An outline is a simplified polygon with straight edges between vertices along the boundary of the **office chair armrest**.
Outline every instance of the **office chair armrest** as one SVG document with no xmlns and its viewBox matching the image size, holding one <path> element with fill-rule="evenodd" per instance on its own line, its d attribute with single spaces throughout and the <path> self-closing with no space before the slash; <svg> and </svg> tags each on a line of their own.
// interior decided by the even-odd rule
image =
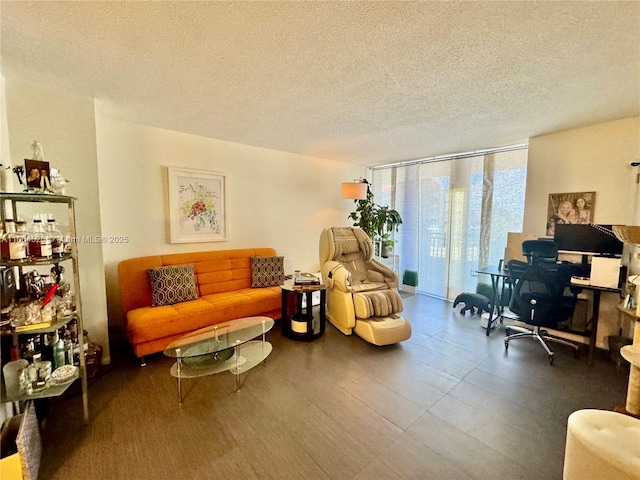
<svg viewBox="0 0 640 480">
<path fill-rule="evenodd" d="M 350 273 L 341 263 L 334 261 L 328 261 L 321 268 L 323 278 L 329 289 L 337 288 L 339 291 L 348 292 L 350 291 Z"/>
</svg>

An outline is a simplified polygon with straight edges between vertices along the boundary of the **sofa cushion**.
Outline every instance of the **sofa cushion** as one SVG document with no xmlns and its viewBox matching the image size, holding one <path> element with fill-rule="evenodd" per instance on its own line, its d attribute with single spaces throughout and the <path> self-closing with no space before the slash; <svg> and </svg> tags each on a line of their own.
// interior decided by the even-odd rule
<svg viewBox="0 0 640 480">
<path fill-rule="evenodd" d="M 197 289 L 195 281 L 195 270 L 193 265 L 176 265 L 149 269 L 148 272 L 150 277 L 152 289 L 152 306 L 156 307 L 194 300 L 198 299 Z"/>
<path fill-rule="evenodd" d="M 284 257 L 280 256 L 263 257 L 253 256 L 251 258 L 252 280 L 252 287 L 257 288 L 274 286 L 278 286 L 284 283 Z"/>
</svg>

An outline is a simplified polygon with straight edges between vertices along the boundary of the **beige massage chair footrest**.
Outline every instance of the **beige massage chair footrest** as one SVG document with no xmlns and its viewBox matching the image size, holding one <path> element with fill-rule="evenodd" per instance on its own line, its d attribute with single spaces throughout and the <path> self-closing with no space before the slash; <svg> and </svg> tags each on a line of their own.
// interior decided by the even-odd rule
<svg viewBox="0 0 640 480">
<path fill-rule="evenodd" d="M 406 319 L 399 315 L 394 314 L 387 317 L 373 317 L 366 319 L 356 319 L 354 330 L 357 335 L 370 343 L 380 346 L 394 344 L 409 339 L 412 333 L 410 324 Z"/>
<path fill-rule="evenodd" d="M 366 319 L 372 317 L 386 317 L 390 315 L 402 312 L 403 306 L 401 298 L 397 291 L 393 290 L 384 290 L 380 291 L 376 291 L 357 293 L 353 293 L 353 297 L 356 319 Z"/>
<path fill-rule="evenodd" d="M 356 317 L 354 330 L 356 334 L 373 344 L 380 345 L 393 344 L 411 337 L 411 325 L 399 314 L 403 309 L 402 299 L 396 290 L 385 290 L 359 293 L 354 293 L 353 298 Z"/>
</svg>

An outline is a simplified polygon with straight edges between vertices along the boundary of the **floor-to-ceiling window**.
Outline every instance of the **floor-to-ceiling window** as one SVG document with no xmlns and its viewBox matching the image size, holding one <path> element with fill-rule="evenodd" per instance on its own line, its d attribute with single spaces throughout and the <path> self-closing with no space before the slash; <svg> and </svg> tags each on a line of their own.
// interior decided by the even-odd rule
<svg viewBox="0 0 640 480">
<path fill-rule="evenodd" d="M 433 161 L 417 162 L 413 164 L 375 169 L 372 176 L 372 185 L 376 203 L 395 207 L 402 215 L 403 223 L 396 235 L 395 253 L 399 256 L 399 274 L 407 269 L 419 271 L 419 292 L 452 299 L 463 291 L 475 291 L 477 280 L 473 270 L 486 265 L 495 264 L 503 257 L 508 232 L 520 232 L 522 228 L 526 179 L 527 148 L 508 150 Z"/>
</svg>

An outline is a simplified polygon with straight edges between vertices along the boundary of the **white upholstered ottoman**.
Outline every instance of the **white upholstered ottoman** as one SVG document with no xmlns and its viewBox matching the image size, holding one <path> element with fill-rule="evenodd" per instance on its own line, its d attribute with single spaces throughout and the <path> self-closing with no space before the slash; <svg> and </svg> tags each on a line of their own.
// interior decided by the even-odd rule
<svg viewBox="0 0 640 480">
<path fill-rule="evenodd" d="M 586 409 L 573 412 L 568 419 L 567 434 L 563 476 L 563 480 L 640 480 L 640 420 L 623 414 L 602 410 Z"/>
</svg>

